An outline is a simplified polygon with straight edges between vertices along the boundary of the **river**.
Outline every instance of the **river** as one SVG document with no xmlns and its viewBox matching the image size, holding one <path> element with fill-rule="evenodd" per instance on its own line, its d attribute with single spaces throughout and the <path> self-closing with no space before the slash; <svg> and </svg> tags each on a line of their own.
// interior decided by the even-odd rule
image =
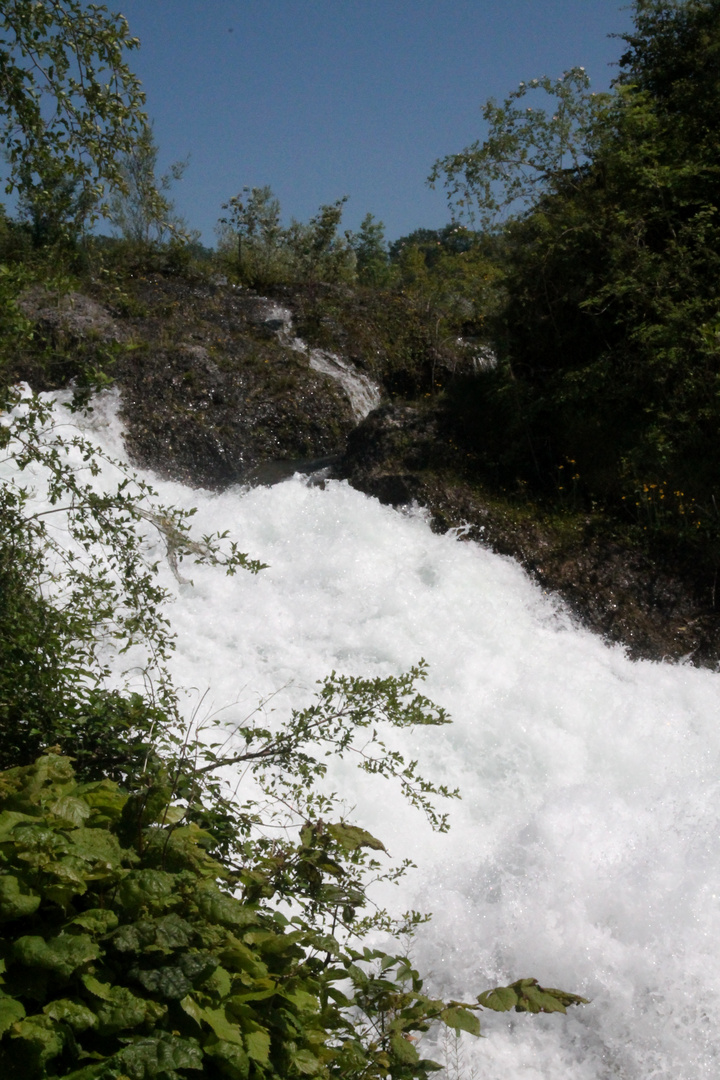
<svg viewBox="0 0 720 1080">
<path fill-rule="evenodd" d="M 449 805 L 452 828 L 446 836 L 433 834 L 418 814 L 402 804 L 391 784 L 339 768 L 334 776 L 357 822 L 381 837 L 395 858 L 412 857 L 418 869 L 377 898 L 399 911 L 412 907 L 434 912 L 410 948 L 432 991 L 461 998 L 526 975 L 591 998 L 591 1004 L 555 1017 L 483 1013 L 484 1041 L 465 1036 L 448 1067 L 448 1080 L 714 1080 L 720 1069 L 715 1029 L 720 1003 L 720 772 L 719 675 L 689 666 L 630 661 L 623 651 L 575 625 L 560 603 L 531 581 L 514 562 L 452 535 L 435 536 L 421 512 L 397 513 L 338 481 L 317 485 L 298 475 L 274 486 L 214 494 L 152 479 L 165 502 L 196 507 L 198 532 L 227 529 L 245 551 L 270 565 L 257 576 L 241 573 L 230 579 L 214 568 L 194 568 L 192 587 L 161 571 L 175 597 L 170 615 L 179 640 L 173 664 L 177 681 L 188 689 L 188 706 L 235 721 L 272 693 L 274 710 L 308 702 L 316 680 L 334 670 L 361 675 L 397 674 L 424 656 L 430 667 L 425 693 L 452 713 L 453 725 L 412 733 L 405 747 L 437 781 L 462 788 L 463 801 Z M 112 395 L 104 396 L 89 422 L 89 432 L 113 452 L 123 448 Z M 427 1056 L 443 1052 L 428 1039 L 421 1050 Z"/>
</svg>

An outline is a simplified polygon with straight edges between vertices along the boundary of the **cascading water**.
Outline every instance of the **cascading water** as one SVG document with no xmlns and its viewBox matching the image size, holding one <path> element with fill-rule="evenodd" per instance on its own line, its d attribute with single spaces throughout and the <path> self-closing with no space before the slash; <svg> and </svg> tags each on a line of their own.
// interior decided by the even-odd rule
<svg viewBox="0 0 720 1080">
<path fill-rule="evenodd" d="M 413 958 L 435 992 L 471 1000 L 481 989 L 527 975 L 591 998 L 593 1004 L 558 1017 L 483 1013 L 485 1040 L 464 1039 L 462 1076 L 497 1080 L 711 1080 L 720 1069 L 714 1022 L 720 1005 L 720 973 L 715 962 L 720 930 L 720 727 L 717 716 L 720 676 L 705 670 L 628 660 L 622 651 L 577 628 L 559 604 L 532 584 L 516 564 L 472 544 L 432 533 L 421 513 L 400 514 L 338 482 L 318 487 L 298 476 L 273 487 L 209 494 L 152 479 L 165 502 L 198 507 L 199 532 L 227 529 L 250 554 L 271 564 L 258 576 L 227 578 L 212 568 L 193 569 L 194 586 L 176 583 L 168 568 L 162 571 L 176 596 L 171 615 L 178 637 L 176 679 L 198 697 L 210 688 L 202 708 L 223 710 L 229 724 L 245 715 L 260 699 L 278 691 L 269 708 L 282 709 L 308 701 L 314 681 L 333 670 L 366 675 L 397 673 L 424 656 L 431 666 L 425 692 L 453 714 L 453 726 L 416 732 L 405 747 L 436 780 L 462 789 L 463 801 L 450 804 L 452 831 L 437 837 L 387 783 L 340 767 L 334 777 L 357 821 L 381 837 L 395 858 L 411 856 L 419 868 L 378 898 L 397 912 L 414 906 L 435 913 L 411 946 Z M 112 396 L 107 394 L 84 425 L 112 453 L 122 449 Z M 425 1056 L 439 1052 L 428 1036 Z"/>
</svg>

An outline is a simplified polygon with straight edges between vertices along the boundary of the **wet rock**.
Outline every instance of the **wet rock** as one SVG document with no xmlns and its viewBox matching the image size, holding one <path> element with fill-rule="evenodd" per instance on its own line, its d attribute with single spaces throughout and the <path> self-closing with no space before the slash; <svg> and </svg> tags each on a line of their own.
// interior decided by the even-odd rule
<svg viewBox="0 0 720 1080">
<path fill-rule="evenodd" d="M 617 541 L 596 519 L 577 516 L 563 520 L 546 516 L 535 506 L 513 506 L 464 476 L 462 459 L 446 438 L 441 409 L 388 405 L 374 411 L 349 437 L 346 452 L 335 467 L 335 474 L 385 503 L 399 507 L 414 502 L 430 510 L 433 528 L 440 533 L 455 530 L 462 540 L 474 540 L 518 560 L 545 591 L 560 594 L 577 620 L 608 640 L 623 644 L 634 658 L 685 660 L 716 667 L 720 648 L 720 623 L 711 594 L 683 568 L 659 563 L 646 552 Z"/>
<path fill-rule="evenodd" d="M 332 382 L 317 375 L 296 353 L 274 346 L 235 341 L 235 351 L 212 356 L 204 346 L 188 343 L 135 355 L 123 365 L 122 389 L 127 448 L 134 460 L 191 485 L 217 488 L 252 480 L 260 465 L 281 462 L 292 463 L 327 457 L 338 452 L 354 422 L 350 405 Z"/>
</svg>

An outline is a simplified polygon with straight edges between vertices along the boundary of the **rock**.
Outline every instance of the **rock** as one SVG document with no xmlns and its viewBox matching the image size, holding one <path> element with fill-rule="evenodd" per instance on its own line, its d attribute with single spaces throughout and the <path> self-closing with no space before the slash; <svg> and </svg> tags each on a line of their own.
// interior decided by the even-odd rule
<svg viewBox="0 0 720 1080">
<path fill-rule="evenodd" d="M 445 429 L 442 409 L 387 405 L 376 410 L 350 434 L 346 451 L 335 467 L 334 474 L 388 505 L 401 506 L 414 502 L 430 510 L 433 529 L 439 532 L 455 531 L 459 538 L 476 541 L 517 559 L 545 591 L 558 593 L 578 620 L 610 641 L 624 644 L 633 658 L 690 660 L 699 664 L 716 666 L 720 641 L 720 625 L 710 600 L 683 569 L 657 564 L 648 553 L 617 541 L 600 522 L 577 515 L 563 520 L 546 516 L 538 506 L 516 504 L 492 495 L 466 473 L 461 453 L 454 449 Z"/>
<path fill-rule="evenodd" d="M 138 299 L 147 314 L 129 320 L 136 346 L 118 364 L 128 451 L 135 462 L 192 485 L 219 489 L 238 482 L 264 482 L 340 453 L 355 422 L 350 403 L 336 381 L 311 369 L 308 358 L 281 340 L 290 323 L 289 310 L 271 300 L 238 290 L 154 279 L 138 284 Z"/>
<path fill-rule="evenodd" d="M 33 286 L 24 292 L 19 299 L 18 304 L 22 312 L 40 327 L 44 333 L 49 335 L 60 332 L 72 338 L 80 340 L 93 336 L 105 341 L 120 341 L 123 335 L 116 321 L 102 305 L 88 296 L 75 292 L 59 294 L 40 286 Z"/>
</svg>

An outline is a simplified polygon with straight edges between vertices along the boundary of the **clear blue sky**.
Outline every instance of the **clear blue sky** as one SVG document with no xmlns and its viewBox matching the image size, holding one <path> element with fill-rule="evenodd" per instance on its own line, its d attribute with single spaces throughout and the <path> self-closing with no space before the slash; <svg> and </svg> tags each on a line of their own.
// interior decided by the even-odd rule
<svg viewBox="0 0 720 1080">
<path fill-rule="evenodd" d="M 280 199 L 285 219 L 308 220 L 321 204 L 349 195 L 343 225 L 355 229 L 368 210 L 384 221 L 389 240 L 421 227 L 440 227 L 449 219 L 443 194 L 429 190 L 424 182 L 436 158 L 458 151 L 483 134 L 481 106 L 489 96 L 501 99 L 521 81 L 545 74 L 555 77 L 574 64 L 586 67 L 595 89 L 606 89 L 617 70 L 610 66 L 620 55 L 622 43 L 607 36 L 631 28 L 630 10 L 616 0 L 186 0 L 109 0 L 112 11 L 119 6 L 142 45 L 130 60 L 144 85 L 163 165 L 190 155 L 190 166 L 175 192 L 177 209 L 211 246 L 222 203 L 244 186 L 270 185 Z"/>
</svg>

